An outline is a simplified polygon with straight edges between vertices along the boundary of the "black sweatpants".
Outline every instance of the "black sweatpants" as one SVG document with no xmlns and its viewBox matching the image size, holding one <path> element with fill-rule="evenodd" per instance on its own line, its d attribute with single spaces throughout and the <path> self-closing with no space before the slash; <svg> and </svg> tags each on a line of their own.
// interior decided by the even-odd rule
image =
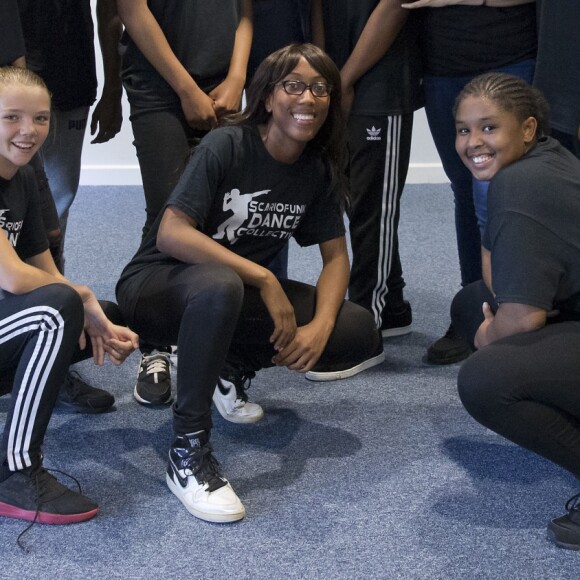
<svg viewBox="0 0 580 580">
<path fill-rule="evenodd" d="M 477 351 L 462 364 L 458 379 L 459 396 L 466 409 L 478 422 L 515 443 L 554 462 L 580 478 L 580 321 L 550 322 L 540 330 L 514 335 L 497 341 Z M 494 305 L 493 297 L 481 280 L 463 288 L 454 299 L 451 310 L 453 326 L 471 342 L 483 318 L 481 307 L 484 301 Z"/>
<path fill-rule="evenodd" d="M 59 392 L 70 364 L 93 356 L 90 341 L 82 352 L 77 344 L 84 324 L 84 311 L 81 298 L 72 288 L 64 284 L 51 284 L 22 295 L 7 294 L 0 302 L 0 396 L 11 391 L 12 395 L 0 446 L 0 479 L 4 478 L 11 472 L 40 464 L 42 443 Z M 120 314 L 115 304 L 107 302 L 100 302 L 109 319 L 118 324 L 122 322 Z"/>
<path fill-rule="evenodd" d="M 372 312 L 378 329 L 382 326 L 384 313 L 391 302 L 401 302 L 404 283 L 399 252 L 398 227 L 400 215 L 400 202 L 409 166 L 413 120 L 413 113 L 403 115 L 383 116 L 350 115 L 348 126 L 349 166 L 348 170 L 351 189 L 351 201 L 348 213 L 353 258 L 349 288 L 349 299 L 366 308 Z"/>
<path fill-rule="evenodd" d="M 253 372 L 273 365 L 271 359 L 276 354 L 269 340 L 274 329 L 272 320 L 256 288 L 244 285 L 239 276 L 230 268 L 217 264 L 156 265 L 152 276 L 151 269 L 118 286 L 117 293 L 120 308 L 129 326 L 145 340 L 154 344 L 178 344 L 179 364 L 177 374 L 177 398 L 174 407 L 174 430 L 179 434 L 211 429 L 211 415 L 212 395 L 225 364 L 242 372 Z M 346 370 L 376 354 L 381 342 L 370 312 L 346 300 L 340 311 L 333 331 L 315 370 Z M 291 280 L 279 280 L 294 308 L 297 325 L 301 327 L 313 319 L 316 305 L 316 289 L 312 286 Z"/>
</svg>

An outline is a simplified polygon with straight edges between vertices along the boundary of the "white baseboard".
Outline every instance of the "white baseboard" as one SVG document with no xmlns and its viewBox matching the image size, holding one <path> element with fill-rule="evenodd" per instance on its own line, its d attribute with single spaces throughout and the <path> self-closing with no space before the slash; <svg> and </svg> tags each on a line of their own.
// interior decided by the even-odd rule
<svg viewBox="0 0 580 580">
<path fill-rule="evenodd" d="M 141 185 L 141 177 L 138 164 L 131 165 L 83 165 L 81 169 L 81 174 L 80 185 Z M 409 168 L 407 183 L 411 184 L 432 183 L 445 183 L 449 181 L 439 163 L 412 163 Z"/>
</svg>

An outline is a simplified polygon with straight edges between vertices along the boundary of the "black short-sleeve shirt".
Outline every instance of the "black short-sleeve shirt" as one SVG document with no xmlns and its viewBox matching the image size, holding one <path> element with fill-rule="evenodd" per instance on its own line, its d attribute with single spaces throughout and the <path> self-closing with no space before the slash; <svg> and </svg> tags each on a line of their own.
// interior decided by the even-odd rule
<svg viewBox="0 0 580 580">
<path fill-rule="evenodd" d="M 281 163 L 272 158 L 265 148 L 257 128 L 250 126 L 236 126 L 215 129 L 204 137 L 194 152 L 167 204 L 178 208 L 195 221 L 202 232 L 235 253 L 262 265 L 268 265 L 291 236 L 302 246 L 318 244 L 343 236 L 345 231 L 343 217 L 339 201 L 331 188 L 328 170 L 318 153 L 308 147 L 297 162 L 290 164 Z M 121 277 L 126 289 L 133 275 L 156 264 L 178 262 L 156 249 L 156 239 L 161 218 L 160 214 L 137 253 L 125 269 Z"/>
<path fill-rule="evenodd" d="M 491 252 L 492 284 L 498 303 L 509 302 L 526 304 L 547 310 L 557 309 L 580 314 L 580 202 L 580 161 L 552 138 L 544 138 L 525 157 L 499 171 L 491 181 L 488 193 L 488 221 L 482 244 Z"/>
</svg>

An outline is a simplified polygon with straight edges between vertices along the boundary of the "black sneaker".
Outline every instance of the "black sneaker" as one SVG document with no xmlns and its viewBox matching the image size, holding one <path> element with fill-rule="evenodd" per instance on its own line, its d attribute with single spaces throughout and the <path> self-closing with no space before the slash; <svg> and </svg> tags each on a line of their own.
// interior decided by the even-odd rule
<svg viewBox="0 0 580 580">
<path fill-rule="evenodd" d="M 245 514 L 245 508 L 227 480 L 221 476 L 218 462 L 212 454 L 212 449 L 205 432 L 201 431 L 193 434 L 177 435 L 170 449 L 166 478 L 167 486 L 178 498 L 191 514 L 205 521 L 226 523 L 241 520 Z"/>
<path fill-rule="evenodd" d="M 170 353 L 155 351 L 149 355 L 142 355 L 136 384 L 134 390 L 134 397 L 140 404 L 153 406 L 158 405 L 168 405 L 172 402 L 170 364 Z"/>
<path fill-rule="evenodd" d="M 469 357 L 473 351 L 468 342 L 457 334 L 453 326 L 451 324 L 444 336 L 430 345 L 427 351 L 427 359 L 430 363 L 438 365 L 445 365 L 459 362 Z"/>
<path fill-rule="evenodd" d="M 553 541 L 560 547 L 573 550 L 580 550 L 580 493 L 574 496 L 567 501 L 565 508 L 569 513 L 553 520 L 548 524 L 547 534 L 549 539 Z"/>
<path fill-rule="evenodd" d="M 76 371 L 69 371 L 60 390 L 58 400 L 63 405 L 69 407 L 79 413 L 102 413 L 111 410 L 115 402 L 113 395 L 99 388 L 91 386 L 84 381 Z"/>
<path fill-rule="evenodd" d="M 256 374 L 253 372 L 249 372 L 239 376 L 226 376 L 218 378 L 218 382 L 213 395 L 213 401 L 221 416 L 228 421 L 236 423 L 254 423 L 259 421 L 263 418 L 264 412 L 261 406 L 248 400 L 247 390 L 250 386 L 251 380 Z"/>
<path fill-rule="evenodd" d="M 85 521 L 94 517 L 98 511 L 98 505 L 86 497 L 65 487 L 43 468 L 28 468 L 15 472 L 6 479 L 0 483 L 0 516 L 20 519 L 43 524 L 71 524 Z"/>
<path fill-rule="evenodd" d="M 412 329 L 412 311 L 410 303 L 405 300 L 393 307 L 387 307 L 383 316 L 383 323 L 380 330 L 383 338 L 387 338 L 405 335 L 410 333 Z"/>
</svg>

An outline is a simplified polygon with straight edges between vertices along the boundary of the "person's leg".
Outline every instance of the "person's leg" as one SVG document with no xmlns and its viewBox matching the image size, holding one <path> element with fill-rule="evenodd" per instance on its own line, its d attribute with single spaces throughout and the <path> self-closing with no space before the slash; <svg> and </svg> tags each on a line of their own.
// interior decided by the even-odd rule
<svg viewBox="0 0 580 580">
<path fill-rule="evenodd" d="M 481 278 L 480 236 L 473 202 L 471 173 L 466 168 L 455 150 L 455 121 L 452 112 L 457 95 L 472 77 L 435 77 L 427 75 L 424 80 L 425 98 L 425 109 L 431 133 L 445 172 L 450 181 L 454 196 L 456 237 L 461 276 L 461 284 L 464 286 Z"/>
<path fill-rule="evenodd" d="M 0 515 L 53 524 L 63 524 L 83 521 L 96 515 L 99 507 L 93 502 L 61 485 L 43 469 L 41 447 L 58 393 L 84 322 L 83 306 L 79 296 L 70 286 L 53 284 L 20 296 L 11 296 L 0 300 L 0 371 L 13 376 L 12 395 L 0 446 Z"/>
<path fill-rule="evenodd" d="M 477 421 L 506 438 L 558 464 L 580 478 L 580 362 L 577 353 L 580 348 L 580 322 L 552 323 L 539 330 L 531 333 L 522 333 L 502 339 L 479 350 L 461 367 L 458 379 L 459 396 L 466 409 Z"/>
<path fill-rule="evenodd" d="M 467 341 L 472 349 L 476 332 L 484 319 L 482 309 L 483 302 L 487 302 L 495 313 L 496 307 L 494 297 L 482 280 L 480 280 L 464 287 L 457 293 L 452 302 L 451 309 L 451 318 L 452 324 L 461 338 Z"/>
<path fill-rule="evenodd" d="M 171 111 L 162 111 L 146 112 L 133 108 L 131 112 L 131 120 L 134 139 L 134 144 L 140 168 L 146 204 L 146 220 L 143 229 L 144 238 L 158 216 L 179 179 L 192 149 L 201 134 L 190 128 L 182 115 Z"/>
<path fill-rule="evenodd" d="M 305 377 L 314 380 L 334 380 L 351 376 L 384 361 L 384 355 L 381 338 L 371 314 L 368 310 L 350 301 L 344 301 L 325 349 L 319 361 Z M 226 367 L 245 373 L 252 373 L 260 369 L 273 366 L 272 357 L 276 354 L 269 340 L 273 330 L 272 320 L 256 288 L 246 286 L 243 304 L 238 323 L 227 357 Z M 297 325 L 302 326 L 310 322 L 314 316 L 316 305 L 316 290 L 314 286 L 291 280 L 281 280 L 280 282 L 294 309 Z"/>
<path fill-rule="evenodd" d="M 349 288 L 349 299 L 372 312 L 378 329 L 383 330 L 385 337 L 409 333 L 411 325 L 411 308 L 403 299 L 404 283 L 398 245 L 398 226 L 400 214 L 400 200 L 405 183 L 409 163 L 413 118 L 412 113 L 405 115 L 383 116 L 367 116 L 351 115 L 348 126 L 350 159 L 349 170 L 351 197 L 348 214 L 353 258 Z"/>
<path fill-rule="evenodd" d="M 45 170 L 55 203 L 60 222 L 63 241 L 65 237 L 69 210 L 77 193 L 80 177 L 82 150 L 86 126 L 88 121 L 89 107 L 81 107 L 68 111 L 53 111 L 51 118 L 51 131 L 40 152 L 40 156 Z"/>
<path fill-rule="evenodd" d="M 121 285 L 118 289 L 119 304 L 131 327 L 145 339 L 153 343 L 177 344 L 179 355 L 177 375 L 177 396 L 173 408 L 173 424 L 175 436 L 170 449 L 166 480 L 168 486 L 191 514 L 204 520 L 224 522 L 235 521 L 244 517 L 246 511 L 228 481 L 221 476 L 209 442 L 212 425 L 211 414 L 212 397 L 237 323 L 244 292 L 243 285 L 238 275 L 231 269 L 217 264 L 181 265 L 158 267 L 155 274 L 137 285 L 139 296 L 134 296 L 129 286 Z"/>
</svg>

